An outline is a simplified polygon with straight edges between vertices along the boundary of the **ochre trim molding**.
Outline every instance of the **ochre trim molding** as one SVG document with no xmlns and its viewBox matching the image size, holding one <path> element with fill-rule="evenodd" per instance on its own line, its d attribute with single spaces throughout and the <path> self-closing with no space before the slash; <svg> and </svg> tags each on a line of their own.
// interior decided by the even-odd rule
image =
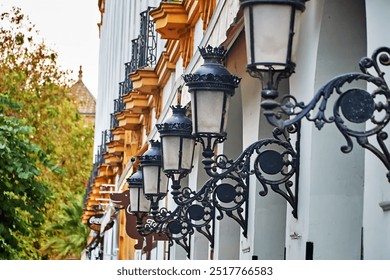
<svg viewBox="0 0 390 280">
<path fill-rule="evenodd" d="M 156 31 L 160 34 L 162 39 L 167 39 L 178 40 L 182 35 L 186 33 L 188 26 L 188 16 L 187 12 L 182 3 L 178 2 L 161 2 L 159 6 L 151 11 L 150 15 L 155 23 L 156 27 Z"/>
<path fill-rule="evenodd" d="M 122 98 L 125 103 L 126 109 L 134 113 L 142 114 L 148 107 L 148 96 L 136 91 L 133 91 Z"/>
<path fill-rule="evenodd" d="M 172 72 L 175 71 L 176 65 L 177 60 L 179 56 L 177 57 L 176 61 L 171 60 L 169 55 L 168 55 L 167 51 L 163 51 L 161 54 L 159 59 L 156 65 L 155 70 L 156 73 L 158 78 L 158 87 L 163 88 L 167 82 Z"/>
<path fill-rule="evenodd" d="M 211 18 L 215 10 L 216 6 L 216 0 L 198 0 L 199 4 L 200 13 L 203 23 L 203 30 L 207 30 L 206 29 L 209 24 Z"/>
<path fill-rule="evenodd" d="M 124 129 L 127 130 L 135 130 L 139 128 L 140 124 L 140 114 L 134 113 L 128 110 L 124 110 L 122 111 L 116 115 L 117 118 L 119 123 L 119 127 Z"/>
<path fill-rule="evenodd" d="M 148 95 L 153 94 L 158 90 L 158 77 L 154 70 L 155 69 L 138 69 L 134 72 L 129 74 L 130 77 L 133 82 L 133 90 L 138 91 L 139 93 Z"/>
</svg>

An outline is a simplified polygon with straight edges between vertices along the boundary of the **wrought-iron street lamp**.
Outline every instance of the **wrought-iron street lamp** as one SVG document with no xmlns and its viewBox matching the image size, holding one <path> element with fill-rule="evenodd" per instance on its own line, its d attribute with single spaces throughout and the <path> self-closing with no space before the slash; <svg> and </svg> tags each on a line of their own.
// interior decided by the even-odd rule
<svg viewBox="0 0 390 280">
<path fill-rule="evenodd" d="M 245 236 L 247 225 L 246 217 L 242 216 L 247 203 L 249 176 L 254 174 L 264 187 L 259 195 L 265 196 L 268 192 L 268 187 L 280 194 L 289 202 L 293 209 L 293 215 L 297 218 L 297 191 L 291 191 L 292 184 L 290 180 L 297 170 L 297 156 L 289 141 L 287 130 L 293 133 L 299 131 L 299 125 L 290 126 L 284 130 L 275 131 L 274 138 L 259 140 L 251 145 L 234 161 L 222 154 L 215 156 L 214 151 L 216 144 L 223 142 L 227 136 L 225 128 L 227 121 L 227 114 L 229 107 L 229 100 L 240 81 L 238 77 L 231 75 L 222 63 L 226 50 L 222 47 L 214 47 L 208 46 L 204 48 L 198 48 L 205 61 L 193 74 L 188 74 L 183 76 L 185 82 L 188 87 L 188 91 L 192 94 L 192 117 L 194 125 L 194 138 L 203 145 L 203 161 L 206 173 L 214 180 L 212 192 L 214 197 L 213 204 L 219 210 L 236 220 L 244 230 Z M 203 122 L 208 122 L 202 119 L 218 120 L 214 126 L 204 126 Z M 252 155 L 257 155 L 253 164 L 251 160 Z M 208 107 L 198 105 L 206 103 Z M 201 98 L 205 99 L 200 103 Z M 277 151 L 279 149 L 284 152 Z"/>
<path fill-rule="evenodd" d="M 239 0 L 244 11 L 245 27 L 248 61 L 247 69 L 250 75 L 260 79 L 263 85 L 261 107 L 269 123 L 282 129 L 291 125 L 297 124 L 303 118 L 314 122 L 316 127 L 320 129 L 327 123 L 334 123 L 345 139 L 347 143 L 341 147 L 341 152 L 348 153 L 353 149 L 352 138 L 355 138 L 358 144 L 370 151 L 379 158 L 388 170 L 387 177 L 390 183 L 390 153 L 384 142 L 388 138 L 388 134 L 383 130 L 390 121 L 390 91 L 384 77 L 381 67 L 390 65 L 390 48 L 386 47 L 379 48 L 369 57 L 361 58 L 359 65 L 361 73 L 347 73 L 334 78 L 321 87 L 309 103 L 298 102 L 293 95 L 283 96 L 280 101 L 275 100 L 278 95 L 278 84 L 281 79 L 289 77 L 293 72 L 295 64 L 294 57 L 294 50 L 297 44 L 297 32 L 300 23 L 298 19 L 305 8 L 305 0 Z M 276 42 L 286 37 L 285 32 L 276 29 L 271 32 L 261 29 L 257 21 L 260 14 L 264 15 L 264 21 L 275 19 L 279 20 L 281 10 L 290 10 L 291 14 L 289 26 L 289 39 L 280 44 L 280 48 L 288 51 L 285 67 L 279 67 L 279 63 L 269 63 L 268 55 L 266 50 L 271 50 L 271 54 Z M 373 86 L 373 90 L 369 93 L 366 89 L 356 88 L 342 88 L 348 84 L 361 81 L 367 82 Z M 325 113 L 328 101 L 332 95 L 337 95 L 333 108 L 333 114 L 329 115 Z M 372 138 L 376 138 L 377 146 L 369 142 Z M 256 10 L 256 19 L 252 16 Z M 356 126 L 356 124 L 365 124 L 365 126 Z M 285 21 L 285 26 L 289 25 Z"/>
<path fill-rule="evenodd" d="M 280 71 L 293 72 L 295 67 L 297 42 L 298 40 L 299 24 L 302 13 L 305 9 L 305 2 L 308 0 L 240 0 L 241 7 L 243 8 L 245 25 L 248 68 L 253 69 L 259 69 L 266 72 L 270 69 L 274 71 Z"/>
<path fill-rule="evenodd" d="M 305 8 L 305 2 L 308 0 L 240 0 L 241 7 L 243 7 L 246 38 L 247 58 L 247 69 L 250 74 L 261 79 L 263 83 L 262 97 L 266 99 L 274 99 L 278 95 L 277 90 L 278 84 L 281 79 L 289 77 L 294 71 L 295 67 L 297 43 L 301 16 Z"/>
<path fill-rule="evenodd" d="M 137 230 L 143 237 L 154 233 L 167 236 L 171 245 L 175 242 L 184 248 L 189 257 L 190 251 L 190 236 L 194 233 L 195 229 L 202 234 L 212 243 L 213 237 L 210 231 L 211 226 L 209 224 L 214 221 L 214 211 L 209 202 L 204 195 L 180 186 L 180 179 L 187 174 L 191 170 L 192 164 L 193 147 L 194 143 L 191 144 L 192 137 L 188 137 L 185 132 L 187 125 L 178 125 L 188 123 L 185 116 L 183 114 L 185 110 L 179 106 L 173 108 L 174 113 L 170 120 L 165 125 L 159 126 L 166 134 L 162 138 L 165 136 L 169 139 L 173 138 L 172 143 L 168 143 L 168 151 L 172 151 L 169 146 L 177 144 L 174 157 L 179 163 L 172 163 L 171 158 L 165 174 L 161 172 L 162 168 L 161 145 L 159 141 L 150 141 L 150 147 L 143 155 L 138 157 L 140 164 L 140 169 L 128 179 L 130 190 L 130 198 L 131 206 L 130 213 L 137 217 Z M 167 185 L 168 181 L 168 177 L 177 182 L 172 184 L 172 195 L 177 206 L 171 211 L 164 207 L 159 208 L 159 203 L 166 195 L 168 191 Z M 151 223 L 145 223 L 145 216 L 147 216 L 154 221 Z M 176 137 L 182 138 L 179 142 L 175 142 Z M 191 145 L 185 144 L 186 140 L 190 142 Z M 191 121 L 189 120 L 189 125 L 191 129 Z"/>
<path fill-rule="evenodd" d="M 132 176 L 130 176 L 127 180 L 129 186 L 130 198 L 130 212 L 137 217 L 137 226 L 142 225 L 143 218 L 149 214 L 150 208 L 150 201 L 146 199 L 144 194 L 143 181 L 142 171 L 140 167 Z"/>
<path fill-rule="evenodd" d="M 227 51 L 222 47 L 215 47 L 208 46 L 205 48 L 198 48 L 204 60 L 204 64 L 199 67 L 194 73 L 185 75 L 183 77 L 188 87 L 191 94 L 191 100 L 193 129 L 193 133 L 196 140 L 202 144 L 203 148 L 203 155 L 206 159 L 210 159 L 214 154 L 215 144 L 223 142 L 226 138 L 226 126 L 230 99 L 240 81 L 238 77 L 231 75 L 222 64 L 221 61 Z"/>
<path fill-rule="evenodd" d="M 166 196 L 168 189 L 168 178 L 162 173 L 161 164 L 162 166 L 161 148 L 161 144 L 159 141 L 155 141 L 151 140 L 150 143 L 150 147 L 143 155 L 138 157 L 140 164 L 142 172 L 143 184 L 143 190 L 146 197 L 151 203 L 151 211 L 158 211 L 158 204 L 160 200 Z"/>
<path fill-rule="evenodd" d="M 185 177 L 190 173 L 192 168 L 195 144 L 194 138 L 192 134 L 192 124 L 191 119 L 186 116 L 186 108 L 179 105 L 171 107 L 173 115 L 164 122 L 164 123 L 156 125 L 160 136 L 162 147 L 162 169 L 168 178 L 172 179 L 172 194 L 175 198 L 180 192 L 180 180 Z"/>
</svg>

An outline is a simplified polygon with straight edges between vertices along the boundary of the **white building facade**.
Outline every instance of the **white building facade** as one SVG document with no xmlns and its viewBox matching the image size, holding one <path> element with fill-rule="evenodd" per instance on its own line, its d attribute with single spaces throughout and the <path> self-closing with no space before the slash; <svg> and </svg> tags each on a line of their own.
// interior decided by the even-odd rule
<svg viewBox="0 0 390 280">
<path fill-rule="evenodd" d="M 128 188 L 127 180 L 137 169 L 137 162 L 130 159 L 142 155 L 149 147 L 148 141 L 161 139 L 155 124 L 162 124 L 172 115 L 170 106 L 179 104 L 191 110 L 191 98 L 183 76 L 195 72 L 204 62 L 198 47 L 222 46 L 227 50 L 223 62 L 228 71 L 241 79 L 230 101 L 227 123 L 227 139 L 216 147 L 216 154 L 223 154 L 232 159 L 237 158 L 244 149 L 260 139 L 271 138 L 274 127 L 267 122 L 261 105 L 261 81 L 248 75 L 245 36 L 246 28 L 239 0 L 128 1 L 124 0 L 100 1 L 102 16 L 100 35 L 99 81 L 95 130 L 96 153 L 105 158 L 101 161 L 95 160 L 96 168 L 86 202 L 85 212 L 89 205 L 100 205 L 100 212 L 111 217 L 115 222 L 113 228 L 101 232 L 104 259 L 237 259 L 241 260 L 260 259 L 310 259 L 323 260 L 390 259 L 390 185 L 385 164 L 369 150 L 361 147 L 353 138 L 353 150 L 345 154 L 339 149 L 348 143 L 334 123 L 327 124 L 319 131 L 311 120 L 302 119 L 299 134 L 291 133 L 291 145 L 298 154 L 298 170 L 291 179 L 297 211 L 294 217 L 290 203 L 270 188 L 265 196 L 258 195 L 264 188 L 255 175 L 248 178 L 247 200 L 242 206 L 246 229 L 225 213 L 222 220 L 218 219 L 218 210 L 210 226 L 213 243 L 197 230 L 187 236 L 190 248 L 186 251 L 175 241 L 152 239 L 153 245 L 147 250 L 133 248 L 141 239 L 133 243 L 126 240 L 124 227 L 130 227 L 130 210 L 118 207 L 113 200 L 100 193 L 102 184 L 115 184 L 110 193 L 124 193 Z M 362 57 L 370 57 L 377 48 L 390 45 L 388 14 L 390 10 L 390 2 L 386 0 L 312 0 L 305 3 L 306 8 L 301 18 L 295 72 L 290 78 L 281 81 L 279 91 L 281 95 L 291 94 L 300 102 L 309 103 L 320 88 L 334 77 L 350 72 L 360 72 L 359 62 Z M 147 10 L 152 30 L 156 35 L 150 40 L 155 57 L 150 64 L 129 69 L 134 54 L 133 41 L 141 35 L 143 26 L 140 15 Z M 192 172 L 180 182 L 194 191 L 200 190 L 209 178 L 202 162 L 202 146 L 198 143 L 195 148 Z M 159 204 L 173 211 L 176 207 L 169 190 L 166 197 Z M 122 95 L 118 85 L 129 78 L 131 84 Z M 119 98 L 124 104 L 121 111 L 114 107 L 114 101 Z M 332 96 L 327 105 L 331 115 L 336 98 Z M 372 90 L 372 84 L 360 82 L 358 86 Z M 128 123 L 122 117 L 123 112 L 135 119 Z M 111 116 L 114 111 L 120 121 L 113 125 Z M 92 193 L 99 194 L 97 201 L 106 198 L 107 204 L 96 203 L 96 197 Z M 359 130 L 366 131 L 371 128 L 358 123 Z M 117 151 L 113 147 L 114 142 L 122 145 Z M 102 139 L 103 131 L 109 131 L 107 138 Z M 102 145 L 107 147 L 100 153 Z"/>
</svg>

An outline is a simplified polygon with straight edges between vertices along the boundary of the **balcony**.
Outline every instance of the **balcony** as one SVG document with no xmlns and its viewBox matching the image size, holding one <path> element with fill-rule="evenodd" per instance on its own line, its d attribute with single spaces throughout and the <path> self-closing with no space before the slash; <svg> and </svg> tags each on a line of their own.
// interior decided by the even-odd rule
<svg viewBox="0 0 390 280">
<path fill-rule="evenodd" d="M 106 153 L 104 156 L 105 162 L 106 164 L 111 166 L 115 166 L 119 165 L 122 161 L 121 157 L 114 154 Z M 107 183 L 109 182 L 105 181 L 103 184 L 103 181 L 100 185 Z M 95 181 L 96 183 L 96 180 L 99 178 L 96 178 Z"/>
<path fill-rule="evenodd" d="M 122 143 L 125 139 L 125 131 L 124 129 L 119 127 L 115 127 L 112 131 L 111 129 L 112 136 L 112 138 L 113 136 L 112 141 L 122 141 Z"/>
<path fill-rule="evenodd" d="M 177 40 L 187 31 L 188 27 L 187 20 L 188 22 L 188 15 L 182 3 L 177 1 L 173 2 L 161 2 L 160 6 L 150 12 L 150 14 L 154 21 L 156 26 L 156 31 L 160 34 L 162 39 L 168 39 Z"/>
<path fill-rule="evenodd" d="M 118 121 L 118 127 L 122 128 L 125 130 L 135 130 L 139 128 L 141 124 L 140 119 L 140 115 L 135 113 L 133 113 L 127 110 L 125 110 L 120 113 L 116 115 L 116 117 Z"/>
<path fill-rule="evenodd" d="M 148 101 L 149 99 L 147 95 L 144 95 L 137 92 L 133 92 L 123 97 L 123 102 L 124 100 L 126 110 L 128 110 L 134 113 L 138 113 L 140 114 L 144 112 L 148 109 Z"/>
<path fill-rule="evenodd" d="M 113 141 L 107 144 L 108 152 L 110 154 L 112 154 L 117 156 L 121 156 L 123 154 L 124 150 L 124 141 Z"/>
<path fill-rule="evenodd" d="M 158 89 L 158 82 L 159 78 L 155 71 L 152 69 L 137 69 L 136 71 L 130 74 L 130 78 L 132 79 L 133 83 L 133 89 L 141 93 L 142 94 L 150 95 L 155 93 Z"/>
</svg>

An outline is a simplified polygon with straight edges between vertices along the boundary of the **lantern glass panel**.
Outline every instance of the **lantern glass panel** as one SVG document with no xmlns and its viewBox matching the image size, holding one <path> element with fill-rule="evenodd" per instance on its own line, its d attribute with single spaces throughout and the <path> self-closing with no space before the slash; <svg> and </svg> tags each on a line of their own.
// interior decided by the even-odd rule
<svg viewBox="0 0 390 280">
<path fill-rule="evenodd" d="M 263 65 L 255 65 L 259 69 L 267 70 L 268 66 L 272 66 L 275 70 L 283 70 L 288 62 L 289 41 L 292 6 L 288 5 L 258 4 L 252 6 L 248 6 L 244 9 L 246 32 L 246 41 L 248 60 L 248 64 L 251 65 L 259 63 Z M 291 58 L 292 62 L 295 62 L 295 49 L 298 34 L 294 34 Z M 299 27 L 301 11 L 296 10 L 295 17 L 295 26 Z M 252 50 L 251 39 L 253 46 Z"/>
<path fill-rule="evenodd" d="M 159 174 L 159 169 L 161 169 L 157 166 L 144 166 L 143 169 L 143 174 L 144 190 L 147 195 L 151 194 L 153 195 L 158 193 L 158 177 L 162 174 Z"/>
<path fill-rule="evenodd" d="M 302 15 L 302 11 L 298 10 L 296 10 L 295 15 L 294 35 L 292 42 L 292 48 L 291 61 L 294 63 L 296 63 L 297 59 L 298 38 L 299 38 L 301 21 Z"/>
<path fill-rule="evenodd" d="M 192 169 L 192 165 L 194 152 L 195 143 L 194 139 L 190 138 L 183 138 L 183 149 L 182 147 L 183 152 L 182 157 L 182 161 L 181 168 L 186 170 L 190 170 Z"/>
<path fill-rule="evenodd" d="M 150 208 L 150 201 L 149 201 L 145 198 L 143 188 L 141 187 L 131 187 L 129 188 L 130 194 L 130 211 L 135 212 L 149 212 Z"/>
<path fill-rule="evenodd" d="M 155 195 L 164 194 L 167 192 L 168 180 L 167 176 L 161 172 L 161 168 L 158 166 L 144 166 L 143 169 L 143 174 L 144 186 L 145 194 L 150 195 Z"/>
<path fill-rule="evenodd" d="M 168 191 L 168 182 L 169 180 L 167 176 L 162 172 L 161 171 L 160 182 L 160 193 L 162 194 L 166 194 Z M 160 167 L 160 171 L 162 170 Z"/>
<path fill-rule="evenodd" d="M 164 170 L 190 170 L 192 167 L 192 163 L 194 147 L 194 141 L 192 138 L 188 138 L 182 137 L 182 143 L 180 140 L 181 137 L 177 136 L 165 136 L 162 140 L 163 158 L 164 162 L 163 163 Z"/>
<path fill-rule="evenodd" d="M 161 142 L 162 142 L 163 160 L 163 166 L 164 170 L 175 170 L 179 169 L 179 161 L 180 141 L 180 137 L 176 136 L 163 136 Z"/>
<path fill-rule="evenodd" d="M 226 128 L 226 121 L 227 113 L 229 102 L 231 96 L 223 91 L 217 91 L 199 90 L 191 93 L 191 103 L 193 115 L 193 127 L 194 133 L 219 134 L 225 132 Z"/>
</svg>

